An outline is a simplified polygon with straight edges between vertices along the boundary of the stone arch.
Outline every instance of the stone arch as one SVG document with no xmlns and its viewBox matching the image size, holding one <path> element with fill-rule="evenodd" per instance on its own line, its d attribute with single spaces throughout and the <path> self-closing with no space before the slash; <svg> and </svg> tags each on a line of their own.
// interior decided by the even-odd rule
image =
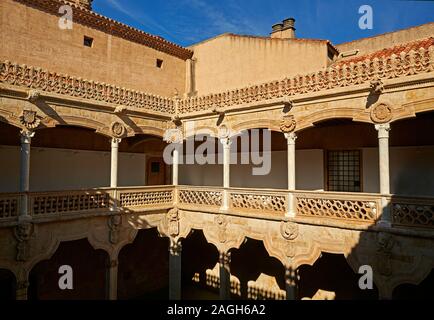
<svg viewBox="0 0 434 320">
<path fill-rule="evenodd" d="M 37 263 L 28 271 L 30 284 L 29 289 L 29 298 L 43 299 L 48 297 L 50 299 L 72 299 L 83 298 L 83 293 L 89 299 L 104 299 L 106 294 L 106 272 L 109 255 L 107 251 L 93 247 L 88 238 L 82 238 L 77 240 L 65 241 L 57 243 L 55 252 L 47 259 L 42 260 Z M 60 276 L 58 273 L 59 267 L 63 265 L 72 266 L 74 290 L 59 290 L 57 283 Z"/>
<path fill-rule="evenodd" d="M 276 120 L 264 118 L 263 119 L 245 120 L 247 121 L 240 122 L 234 125 L 232 125 L 232 135 L 236 135 L 248 130 L 261 128 L 262 129 L 267 129 L 271 131 L 280 132 L 281 132 L 280 125 L 280 120 Z"/>
<path fill-rule="evenodd" d="M 307 116 L 297 120 L 297 124 L 296 131 L 298 132 L 315 126 L 315 124 L 329 120 L 338 119 L 350 119 L 354 122 L 359 122 L 368 123 L 373 125 L 368 113 L 361 115 L 360 114 L 360 108 L 336 108 L 332 109 L 322 110 L 312 113 Z"/>
</svg>

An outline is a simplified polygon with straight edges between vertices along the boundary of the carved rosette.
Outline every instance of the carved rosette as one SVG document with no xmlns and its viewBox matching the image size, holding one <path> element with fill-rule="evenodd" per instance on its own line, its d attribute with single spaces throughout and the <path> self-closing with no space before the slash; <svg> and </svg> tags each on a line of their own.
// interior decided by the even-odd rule
<svg viewBox="0 0 434 320">
<path fill-rule="evenodd" d="M 282 221 L 280 229 L 282 237 L 287 240 L 294 240 L 298 237 L 299 233 L 299 229 L 298 224 L 291 222 L 286 222 Z"/>
<path fill-rule="evenodd" d="M 223 244 L 224 243 L 227 241 L 227 237 L 226 232 L 228 222 L 226 216 L 220 214 L 215 217 L 215 222 L 217 226 L 217 231 L 218 241 Z"/>
<path fill-rule="evenodd" d="M 292 115 L 284 115 L 282 120 L 281 121 L 280 128 L 283 133 L 293 133 L 296 128 L 296 121 L 294 116 Z"/>
<path fill-rule="evenodd" d="M 390 122 L 392 119 L 393 115 L 392 108 L 387 104 L 383 102 L 377 104 L 372 107 L 371 112 L 371 120 L 375 123 L 381 124 Z"/>
<path fill-rule="evenodd" d="M 17 261 L 23 261 L 23 262 L 28 260 L 30 255 L 30 244 L 29 242 L 33 233 L 34 229 L 33 224 L 31 223 L 26 222 L 18 225 L 14 230 L 14 234 L 17 241 L 17 248 L 16 246 L 17 251 L 16 258 Z"/>
<path fill-rule="evenodd" d="M 392 250 L 395 244 L 395 241 L 392 235 L 388 233 L 380 232 L 377 236 L 377 251 L 376 256 L 377 268 L 379 273 L 384 276 L 388 276 L 392 275 L 392 267 L 391 260 Z"/>
<path fill-rule="evenodd" d="M 171 237 L 175 237 L 179 235 L 180 231 L 179 222 L 180 218 L 179 216 L 179 212 L 178 208 L 171 208 L 173 209 L 169 210 L 166 217 L 167 221 L 168 233 Z"/>
<path fill-rule="evenodd" d="M 181 129 L 179 128 L 170 128 L 166 130 L 163 136 L 163 140 L 166 142 L 171 144 L 172 143 L 179 144 L 183 143 L 183 134 Z"/>
<path fill-rule="evenodd" d="M 126 129 L 124 125 L 122 123 L 118 122 L 113 122 L 111 125 L 110 130 L 111 128 L 111 134 L 116 138 L 121 138 L 125 135 L 126 131 Z"/>
<path fill-rule="evenodd" d="M 19 118 L 20 122 L 26 129 L 31 130 L 36 129 L 40 124 L 41 120 L 37 115 L 36 111 L 27 110 L 23 110 L 23 111 Z"/>
<path fill-rule="evenodd" d="M 109 218 L 108 224 L 109 228 L 109 239 L 110 243 L 115 244 L 119 243 L 120 229 L 120 228 L 122 224 L 122 219 L 121 215 L 114 215 Z"/>
</svg>

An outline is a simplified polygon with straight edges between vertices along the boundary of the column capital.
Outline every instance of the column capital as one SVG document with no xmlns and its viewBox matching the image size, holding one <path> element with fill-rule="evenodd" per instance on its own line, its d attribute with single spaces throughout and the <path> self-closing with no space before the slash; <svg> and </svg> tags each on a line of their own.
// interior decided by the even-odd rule
<svg viewBox="0 0 434 320">
<path fill-rule="evenodd" d="M 221 144 L 225 147 L 230 147 L 232 143 L 232 140 L 228 137 L 224 137 L 226 138 L 221 138 L 219 139 Z"/>
<path fill-rule="evenodd" d="M 228 252 L 219 251 L 219 262 L 221 266 L 228 266 L 231 262 L 231 254 L 232 253 Z"/>
<path fill-rule="evenodd" d="M 23 130 L 20 132 L 21 138 L 21 143 L 24 144 L 29 144 L 31 143 L 31 139 L 34 137 L 35 133 L 34 131 L 27 130 Z"/>
<path fill-rule="evenodd" d="M 175 256 L 180 256 L 182 252 L 182 246 L 181 242 L 173 242 L 171 241 L 169 248 L 170 255 Z"/>
<path fill-rule="evenodd" d="M 389 131 L 391 130 L 390 123 L 385 123 L 383 124 L 377 124 L 376 123 L 375 128 L 378 132 L 378 138 L 388 138 L 389 136 Z"/>
<path fill-rule="evenodd" d="M 294 132 L 290 132 L 292 133 L 286 133 L 284 134 L 288 144 L 295 144 L 297 138 L 298 138 L 296 133 Z"/>
<path fill-rule="evenodd" d="M 112 145 L 119 145 L 117 144 L 121 143 L 122 139 L 120 138 L 112 137 L 111 140 Z"/>
</svg>

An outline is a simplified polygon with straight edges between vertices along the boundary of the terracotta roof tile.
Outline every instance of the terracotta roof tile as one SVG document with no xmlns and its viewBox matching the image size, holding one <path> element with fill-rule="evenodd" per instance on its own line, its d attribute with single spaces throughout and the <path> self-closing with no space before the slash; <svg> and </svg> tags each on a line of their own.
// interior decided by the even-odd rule
<svg viewBox="0 0 434 320">
<path fill-rule="evenodd" d="M 369 60 L 377 58 L 385 58 L 391 56 L 392 54 L 399 55 L 403 52 L 407 53 L 412 50 L 416 51 L 422 48 L 427 49 L 431 46 L 434 46 L 434 37 L 430 37 L 421 40 L 410 42 L 387 48 L 368 54 L 357 57 L 347 59 L 339 61 L 336 65 L 345 65 L 351 63 L 357 63 L 365 60 Z"/>
</svg>

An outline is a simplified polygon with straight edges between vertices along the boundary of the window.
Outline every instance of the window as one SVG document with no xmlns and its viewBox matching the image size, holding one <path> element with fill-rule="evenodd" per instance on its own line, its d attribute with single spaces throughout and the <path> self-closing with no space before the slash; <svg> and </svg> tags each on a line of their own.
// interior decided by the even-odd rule
<svg viewBox="0 0 434 320">
<path fill-rule="evenodd" d="M 160 171 L 160 163 L 158 162 L 152 162 L 151 165 L 151 173 L 159 173 Z"/>
<path fill-rule="evenodd" d="M 84 46 L 91 47 L 93 46 L 93 38 L 86 36 L 84 36 L 84 43 L 83 41 Z"/>
<path fill-rule="evenodd" d="M 157 59 L 156 62 L 156 67 L 158 68 L 162 68 L 163 66 L 163 60 L 159 59 Z"/>
<path fill-rule="evenodd" d="M 350 192 L 361 192 L 362 188 L 361 183 L 361 150 L 348 150 L 344 151 L 327 151 L 327 191 Z"/>
</svg>

